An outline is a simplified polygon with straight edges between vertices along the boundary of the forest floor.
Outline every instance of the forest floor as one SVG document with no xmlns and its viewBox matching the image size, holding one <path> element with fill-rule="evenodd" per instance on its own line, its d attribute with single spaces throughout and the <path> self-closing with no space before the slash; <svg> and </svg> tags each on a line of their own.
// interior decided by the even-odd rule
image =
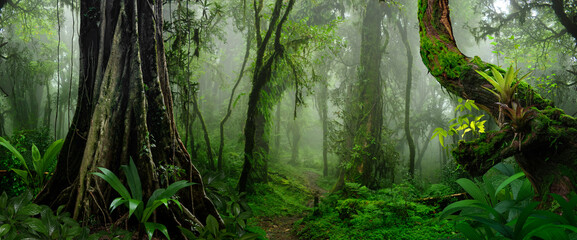
<svg viewBox="0 0 577 240">
<path fill-rule="evenodd" d="M 311 213 L 304 213 L 290 216 L 269 216 L 257 217 L 255 224 L 265 230 L 267 238 L 273 240 L 298 240 L 297 231 L 293 230 L 295 222 L 303 218 L 305 215 Z M 314 206 L 314 198 L 317 197 L 322 198 L 327 191 L 327 190 L 322 188 L 317 185 L 317 181 L 320 176 L 319 174 L 311 171 L 305 171 L 303 174 L 304 184 L 308 189 L 312 195 L 310 200 L 306 202 L 306 207 L 313 208 Z"/>
</svg>

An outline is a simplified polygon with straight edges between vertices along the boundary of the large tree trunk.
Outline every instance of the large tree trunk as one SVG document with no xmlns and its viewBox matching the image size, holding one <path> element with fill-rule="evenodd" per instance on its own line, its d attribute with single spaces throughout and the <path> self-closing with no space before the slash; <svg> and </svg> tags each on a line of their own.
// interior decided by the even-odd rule
<svg viewBox="0 0 577 240">
<path fill-rule="evenodd" d="M 521 83 L 515 96 L 517 102 L 525 106 L 533 106 L 532 111 L 535 116 L 528 124 L 528 128 L 514 130 L 511 126 L 512 119 L 505 119 L 506 123 L 499 131 L 486 133 L 476 140 L 460 144 L 453 154 L 456 160 L 473 175 L 479 175 L 484 173 L 495 164 L 508 157 L 513 155 L 533 185 L 539 199 L 549 192 L 565 195 L 574 189 L 577 178 L 577 121 L 572 117 L 567 115 L 560 109 L 554 108 L 551 102 L 534 92 L 530 86 L 525 83 Z M 478 57 L 470 58 L 461 53 L 455 42 L 449 14 L 448 0 L 420 0 L 418 13 L 420 26 L 421 54 L 423 61 L 428 68 L 430 72 L 447 91 L 463 98 L 475 100 L 476 104 L 491 114 L 494 118 L 498 118 L 499 112 L 498 98 L 481 86 L 490 87 L 486 80 L 474 71 L 485 71 L 492 65 L 484 62 Z"/>
<path fill-rule="evenodd" d="M 200 174 L 194 166 L 176 130 L 162 37 L 162 0 L 151 4 L 145 1 L 103 1 L 81 1 L 80 58 L 80 74 L 78 102 L 74 118 L 61 152 L 55 173 L 49 184 L 38 197 L 38 201 L 55 207 L 64 204 L 67 210 L 72 212 L 75 219 L 85 222 L 93 218 L 102 221 L 113 219 L 105 209 L 117 195 L 108 184 L 90 173 L 98 171 L 97 167 L 105 167 L 118 174 L 121 165 L 126 164 L 131 157 L 135 162 L 140 174 L 145 198 L 149 197 L 156 188 L 165 187 L 160 185 L 157 166 L 163 164 L 171 164 L 186 170 L 186 174 L 183 178 L 196 184 L 179 192 L 180 201 L 199 221 L 204 221 L 209 214 L 222 221 L 212 202 L 206 197 Z M 170 228 L 174 229 L 177 224 L 186 224 L 180 211 L 165 211 L 157 215 Z"/>
<path fill-rule="evenodd" d="M 382 161 L 381 140 L 382 127 L 383 123 L 382 108 L 382 80 L 380 74 L 380 69 L 382 53 L 382 41 L 381 24 L 385 13 L 383 5 L 377 0 L 369 0 L 367 4 L 361 31 L 361 50 L 358 83 L 354 88 L 352 94 L 353 94 L 352 105 L 348 114 L 352 117 L 352 126 L 356 129 L 350 132 L 355 135 L 350 137 L 354 139 L 353 147 L 349 150 L 357 151 L 359 157 L 352 157 L 347 161 L 352 161 L 352 168 L 341 171 L 339 181 L 333 190 L 337 190 L 343 185 L 341 180 L 348 181 L 359 182 L 369 187 L 375 187 L 377 172 L 386 170 L 374 168 L 378 162 Z"/>
</svg>

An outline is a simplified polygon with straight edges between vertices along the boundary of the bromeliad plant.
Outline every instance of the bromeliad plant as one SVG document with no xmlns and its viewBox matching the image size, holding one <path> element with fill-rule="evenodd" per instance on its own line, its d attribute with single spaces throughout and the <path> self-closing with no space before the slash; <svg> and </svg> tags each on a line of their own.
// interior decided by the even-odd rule
<svg viewBox="0 0 577 240">
<path fill-rule="evenodd" d="M 515 102 L 512 102 L 512 108 L 502 104 L 501 108 L 505 110 L 505 114 L 510 120 L 509 124 L 514 133 L 513 143 L 518 136 L 519 146 L 519 150 L 521 150 L 521 144 L 524 138 L 524 134 L 530 125 L 529 124 L 531 120 L 537 116 L 536 112 L 526 107 L 525 108 Z"/>
<path fill-rule="evenodd" d="M 168 209 L 168 203 L 173 202 L 182 210 L 181 203 L 173 196 L 181 189 L 192 185 L 196 183 L 190 183 L 184 180 L 178 181 L 171 184 L 165 189 L 161 188 L 154 191 L 145 204 L 143 198 L 142 186 L 137 169 L 131 158 L 129 164 L 120 166 L 126 175 L 128 185 L 130 189 L 130 193 L 115 174 L 106 168 L 99 167 L 101 173 L 97 172 L 92 174 L 100 177 L 107 182 L 119 193 L 120 197 L 114 199 L 110 205 L 111 212 L 119 206 L 124 205 L 129 209 L 129 217 L 134 215 L 144 227 L 150 240 L 157 229 L 164 234 L 169 240 L 170 238 L 166 227 L 162 224 L 148 221 L 158 206 L 165 205 Z"/>
<path fill-rule="evenodd" d="M 500 71 L 493 67 L 491 69 L 492 76 L 491 76 L 484 72 L 476 70 L 476 72 L 484 78 L 493 86 L 494 90 L 486 87 L 483 87 L 498 97 L 500 103 L 509 106 L 512 104 L 518 86 L 521 81 L 528 77 L 531 72 L 526 74 L 520 78 L 516 78 L 518 74 L 520 69 L 514 70 L 512 64 L 505 74 L 505 76 L 502 75 Z M 504 122 L 502 113 L 501 108 L 500 107 L 498 121 L 501 126 Z"/>
<path fill-rule="evenodd" d="M 58 140 L 51 144 L 42 157 L 37 147 L 33 144 L 31 149 L 32 155 L 32 169 L 28 164 L 20 152 L 5 139 L 0 136 L 0 145 L 9 150 L 20 162 L 24 169 L 11 168 L 11 170 L 17 174 L 34 194 L 37 194 L 46 183 L 50 176 L 49 170 L 54 164 L 63 144 L 63 139 Z"/>
</svg>

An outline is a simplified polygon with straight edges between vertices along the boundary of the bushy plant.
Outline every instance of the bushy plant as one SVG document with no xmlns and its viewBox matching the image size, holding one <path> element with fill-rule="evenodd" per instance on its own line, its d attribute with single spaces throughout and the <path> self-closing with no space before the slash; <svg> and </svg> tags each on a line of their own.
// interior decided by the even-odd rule
<svg viewBox="0 0 577 240">
<path fill-rule="evenodd" d="M 424 239 L 437 239 L 451 237 L 453 229 L 451 225 L 434 221 L 436 214 L 436 207 L 428 206 L 415 202 L 417 196 L 409 182 L 392 187 L 374 191 L 355 185 L 348 184 L 349 189 L 346 197 L 341 193 L 329 195 L 323 199 L 319 208 L 320 212 L 317 216 L 313 215 L 308 216 L 299 223 L 304 226 L 298 235 L 304 239 Z"/>
<path fill-rule="evenodd" d="M 8 141 L 0 136 L 0 146 L 2 146 L 8 150 L 19 160 L 21 165 L 25 169 L 11 168 L 10 170 L 16 173 L 28 187 L 30 189 L 36 194 L 42 189 L 50 177 L 50 173 L 49 171 L 55 163 L 58 153 L 59 153 L 63 143 L 63 139 L 58 140 L 51 144 L 42 156 L 36 145 L 32 144 L 31 151 L 31 161 L 26 161 L 20 152 Z M 28 162 L 32 163 L 30 167 Z"/>
<path fill-rule="evenodd" d="M 44 128 L 45 129 L 31 130 L 24 130 L 15 132 L 9 139 L 7 138 L 17 151 L 18 150 L 27 162 L 28 166 L 32 166 L 32 155 L 30 151 L 34 144 L 40 152 L 45 152 L 49 145 L 53 142 L 53 138 L 48 134 L 48 129 Z M 21 161 L 17 158 L 7 149 L 3 147 L 0 147 L 0 170 L 6 170 L 5 174 L 0 176 L 0 192 L 6 191 L 9 197 L 16 196 L 24 192 L 28 187 L 16 173 L 10 170 L 11 168 L 19 169 L 23 169 Z M 55 166 L 55 162 L 48 168 L 50 173 Z"/>
<path fill-rule="evenodd" d="M 62 212 L 63 207 L 58 208 L 55 215 L 50 208 L 32 203 L 33 195 L 29 190 L 21 195 L 9 198 L 5 191 L 0 197 L 0 239 L 88 239 L 89 234 L 89 230 L 80 226 L 77 222 L 70 218 L 68 214 Z"/>
<path fill-rule="evenodd" d="M 39 205 L 32 203 L 33 195 L 29 190 L 17 196 L 10 197 L 4 192 L 0 197 L 0 239 L 8 240 L 19 239 L 45 239 L 88 240 L 109 239 L 121 239 L 128 240 L 132 238 L 132 234 L 128 231 L 117 229 L 113 229 L 109 232 L 105 231 L 101 231 L 97 233 L 91 234 L 89 229 L 81 226 L 78 222 L 71 218 L 69 213 L 63 211 L 64 206 L 60 206 L 54 213 L 47 205 Z"/>
<path fill-rule="evenodd" d="M 498 69 L 491 67 L 491 75 L 481 71 L 476 70 L 478 74 L 479 74 L 489 82 L 493 87 L 493 89 L 482 87 L 484 88 L 492 93 L 497 96 L 502 106 L 507 106 L 512 107 L 512 105 L 519 83 L 528 76 L 532 72 L 530 72 L 519 78 L 517 76 L 520 69 L 514 70 L 512 64 L 508 69 L 504 77 Z M 498 119 L 499 126 L 502 126 L 505 121 L 502 112 L 501 107 L 500 109 Z"/>
<path fill-rule="evenodd" d="M 475 183 L 468 179 L 461 179 L 457 181 L 467 192 L 473 198 L 456 202 L 446 207 L 440 215 L 440 219 L 452 219 L 456 221 L 456 228 L 469 239 L 532 239 L 536 237 L 540 239 L 570 239 L 570 236 L 576 237 L 577 227 L 577 220 L 575 216 L 575 208 L 577 204 L 577 198 L 575 194 L 571 195 L 568 201 L 557 195 L 552 196 L 561 207 L 563 215 L 559 215 L 548 211 L 535 209 L 541 203 L 532 201 L 533 197 L 533 190 L 529 181 L 525 178 L 523 171 L 512 174 L 510 169 L 499 164 L 496 168 L 503 173 L 511 175 L 496 186 L 485 175 L 482 181 Z"/>
<path fill-rule="evenodd" d="M 447 130 L 443 128 L 436 128 L 433 133 L 431 139 L 438 137 L 440 143 L 444 148 L 445 138 L 455 135 L 460 135 L 461 139 L 465 137 L 467 133 L 471 133 L 475 136 L 485 132 L 485 126 L 486 120 L 481 120 L 485 115 L 480 115 L 476 116 L 470 113 L 453 118 L 449 122 L 449 127 Z M 462 113 L 466 110 L 470 112 L 474 109 L 479 111 L 479 109 L 475 104 L 473 100 L 465 100 L 463 103 L 463 99 L 459 98 L 458 100 L 459 104 L 456 106 L 454 111 Z"/>
<path fill-rule="evenodd" d="M 192 185 L 195 183 L 190 183 L 184 180 L 178 181 L 171 184 L 165 189 L 161 188 L 154 191 L 145 204 L 143 198 L 142 188 L 140 178 L 134 162 L 130 158 L 129 165 L 120 166 L 126 175 L 127 181 L 130 191 L 126 188 L 115 174 L 106 168 L 98 167 L 102 173 L 97 172 L 92 174 L 100 177 L 111 185 L 111 187 L 119 193 L 120 197 L 114 199 L 110 205 L 110 211 L 112 211 L 121 205 L 125 205 L 129 211 L 129 217 L 134 215 L 144 227 L 150 240 L 157 229 L 169 239 L 170 239 L 166 226 L 159 223 L 149 222 L 148 220 L 159 206 L 164 205 L 168 208 L 168 203 L 173 202 L 182 210 L 180 203 L 174 196 L 181 189 Z"/>
</svg>

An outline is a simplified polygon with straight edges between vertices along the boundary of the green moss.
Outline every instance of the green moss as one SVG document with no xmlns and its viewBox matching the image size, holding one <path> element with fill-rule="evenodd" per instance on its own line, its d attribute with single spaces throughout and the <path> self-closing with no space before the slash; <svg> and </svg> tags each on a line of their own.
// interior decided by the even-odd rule
<svg viewBox="0 0 577 240">
<path fill-rule="evenodd" d="M 502 161 L 503 156 L 500 155 L 500 150 L 510 146 L 513 134 L 508 131 L 500 131 L 498 132 L 492 131 L 481 135 L 480 137 L 472 141 L 466 142 L 460 142 L 458 147 L 452 151 L 452 155 L 458 163 L 464 167 L 466 171 L 473 175 L 482 175 L 489 169 L 496 164 Z"/>
</svg>

